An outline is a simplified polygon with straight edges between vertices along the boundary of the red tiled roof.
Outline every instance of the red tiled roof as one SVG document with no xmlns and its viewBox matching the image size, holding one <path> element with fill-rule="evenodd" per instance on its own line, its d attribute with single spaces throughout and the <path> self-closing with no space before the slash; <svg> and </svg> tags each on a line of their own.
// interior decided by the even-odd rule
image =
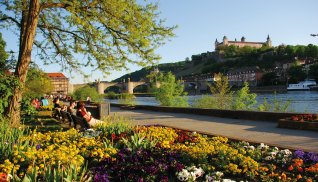
<svg viewBox="0 0 318 182">
<path fill-rule="evenodd" d="M 66 78 L 64 74 L 62 73 L 47 73 L 48 77 L 52 78 L 55 77 L 55 78 L 58 77 L 62 78 Z"/>
</svg>

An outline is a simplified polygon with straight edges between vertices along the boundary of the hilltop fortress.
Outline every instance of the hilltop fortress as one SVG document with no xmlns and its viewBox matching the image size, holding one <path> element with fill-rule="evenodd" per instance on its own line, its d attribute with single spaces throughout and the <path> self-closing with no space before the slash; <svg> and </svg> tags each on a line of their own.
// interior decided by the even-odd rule
<svg viewBox="0 0 318 182">
<path fill-rule="evenodd" d="M 225 35 L 223 38 L 223 42 L 218 42 L 218 41 L 216 38 L 215 45 L 215 49 L 216 51 L 219 46 L 228 46 L 232 45 L 236 46 L 241 47 L 247 46 L 255 48 L 262 48 L 260 47 L 265 46 L 272 47 L 272 42 L 269 36 L 269 34 L 266 41 L 267 42 L 247 42 L 244 36 L 241 39 L 241 41 L 237 41 L 236 39 L 233 41 L 228 40 L 228 39 Z"/>
</svg>

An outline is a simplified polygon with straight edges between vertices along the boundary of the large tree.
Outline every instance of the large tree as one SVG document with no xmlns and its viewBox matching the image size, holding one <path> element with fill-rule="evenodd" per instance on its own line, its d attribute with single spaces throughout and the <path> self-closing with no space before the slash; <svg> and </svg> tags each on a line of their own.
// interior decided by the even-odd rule
<svg viewBox="0 0 318 182">
<path fill-rule="evenodd" d="M 142 65 L 153 62 L 160 57 L 154 53 L 155 48 L 162 44 L 166 38 L 173 36 L 172 30 L 176 27 L 167 27 L 163 25 L 163 20 L 159 19 L 157 9 L 157 5 L 143 1 L 142 4 L 137 4 L 136 0 L 5 0 L 0 2 L 2 12 L 0 12 L 0 26 L 5 27 L 12 26 L 16 26 L 19 34 L 19 51 L 18 62 L 15 71 L 15 75 L 22 85 L 21 89 L 16 88 L 7 112 L 13 124 L 19 124 L 20 116 L 20 111 L 19 102 L 21 99 L 23 88 L 31 59 L 32 48 L 36 46 L 41 54 L 43 59 L 44 63 L 58 62 L 66 68 L 80 69 L 81 66 L 91 66 L 106 73 L 111 70 L 125 68 L 127 63 L 135 63 Z M 83 55 L 85 59 L 79 58 L 78 54 Z"/>
</svg>

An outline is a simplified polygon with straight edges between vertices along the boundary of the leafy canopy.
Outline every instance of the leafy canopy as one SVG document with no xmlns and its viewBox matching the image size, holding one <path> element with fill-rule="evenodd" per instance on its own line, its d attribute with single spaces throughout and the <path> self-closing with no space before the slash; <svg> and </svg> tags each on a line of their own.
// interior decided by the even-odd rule
<svg viewBox="0 0 318 182">
<path fill-rule="evenodd" d="M 27 83 L 25 87 L 25 91 L 23 95 L 24 97 L 31 98 L 39 98 L 46 94 L 50 94 L 53 90 L 53 86 L 48 76 L 45 72 L 38 68 L 39 67 L 33 66 L 35 67 L 30 68 L 28 72 L 27 79 Z"/>
<path fill-rule="evenodd" d="M 101 97 L 97 91 L 96 88 L 88 86 L 84 86 L 84 87 L 77 89 L 73 94 L 74 99 L 77 100 L 86 100 L 88 96 L 89 97 L 90 97 L 92 101 L 98 101 L 102 98 Z"/>
<path fill-rule="evenodd" d="M 125 0 L 60 0 L 54 1 L 48 0 L 40 1 L 40 8 L 39 17 L 34 44 L 37 48 L 38 53 L 46 65 L 55 62 L 60 64 L 65 68 L 73 68 L 78 70 L 82 66 L 95 68 L 107 73 L 111 70 L 126 68 L 127 63 L 135 63 L 143 66 L 148 63 L 152 63 L 160 58 L 154 51 L 159 46 L 163 44 L 165 39 L 173 36 L 173 30 L 176 26 L 168 27 L 163 25 L 164 21 L 159 19 L 158 6 L 154 4 L 145 2 L 139 4 L 134 0 L 127 1 Z M 7 27 L 14 25 L 18 26 L 17 33 L 20 33 L 22 18 L 28 18 L 29 2 L 25 0 L 7 0 L 0 2 L 3 10 L 0 14 L 0 28 Z"/>
</svg>

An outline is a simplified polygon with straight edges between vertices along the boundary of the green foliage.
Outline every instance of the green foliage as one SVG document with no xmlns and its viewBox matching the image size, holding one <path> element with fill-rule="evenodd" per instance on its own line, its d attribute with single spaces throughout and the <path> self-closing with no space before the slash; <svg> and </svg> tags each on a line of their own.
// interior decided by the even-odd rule
<svg viewBox="0 0 318 182">
<path fill-rule="evenodd" d="M 310 66 L 309 74 L 310 78 L 315 79 L 318 83 L 318 63 L 316 63 Z"/>
<path fill-rule="evenodd" d="M 24 145 L 19 142 L 19 139 L 29 132 L 28 131 L 28 130 L 23 127 L 15 128 L 11 127 L 10 124 L 10 123 L 7 118 L 4 118 L 0 117 L 0 161 L 2 161 L 5 159 L 11 158 L 13 154 L 13 146 L 16 145 L 19 147 L 19 146 Z"/>
<path fill-rule="evenodd" d="M 261 111 L 265 111 L 282 112 L 287 112 L 287 111 L 290 106 L 291 102 L 290 100 L 283 102 L 282 99 L 277 99 L 277 96 L 275 92 L 273 99 L 269 100 L 266 98 L 265 97 L 263 103 L 258 106 L 258 110 Z"/>
<path fill-rule="evenodd" d="M 132 151 L 137 151 L 141 149 L 151 149 L 155 147 L 157 143 L 157 141 L 155 140 L 151 140 L 148 138 L 146 138 L 146 135 L 139 133 L 134 133 L 134 135 L 133 135 L 129 138 L 128 139 L 122 138 L 122 140 L 128 149 Z"/>
<path fill-rule="evenodd" d="M 136 105 L 135 96 L 132 94 L 127 93 L 123 93 L 119 95 L 119 101 L 117 101 L 121 104 L 125 104 L 131 106 Z"/>
<path fill-rule="evenodd" d="M 88 182 L 93 181 L 91 176 L 87 173 L 87 165 L 85 166 L 80 166 L 80 167 L 72 165 L 70 166 L 59 166 L 61 165 L 55 166 L 45 165 L 43 175 L 44 181 L 55 181 L 68 182 L 79 181 L 84 182 L 82 181 Z M 31 182 L 40 181 L 38 176 L 39 172 L 37 171 L 36 167 L 32 167 L 33 170 L 27 172 L 25 176 L 21 180 L 17 175 L 13 176 L 13 181 Z"/>
<path fill-rule="evenodd" d="M 74 0 L 72 1 L 59 1 L 58 6 L 50 1 L 41 1 L 41 7 L 39 11 L 39 24 L 32 28 L 38 28 L 35 38 L 36 46 L 40 48 L 41 52 L 39 52 L 44 62 L 49 63 L 53 61 L 62 65 L 67 68 L 71 67 L 77 69 L 81 66 L 96 68 L 104 72 L 108 72 L 114 69 L 118 70 L 124 68 L 127 63 L 135 63 L 143 66 L 148 63 L 152 63 L 161 57 L 156 55 L 154 50 L 161 45 L 164 44 L 164 40 L 173 36 L 173 31 L 177 26 L 168 27 L 164 25 L 165 21 L 159 18 L 158 6 L 154 3 L 146 2 L 140 3 L 135 0 L 129 1 L 123 1 L 111 0 L 105 1 L 93 0 L 88 3 L 81 0 Z M 22 14 L 22 8 L 21 3 L 25 1 L 9 1 L 5 3 L 0 16 L 3 26 L 15 26 L 14 22 L 22 22 L 21 19 L 27 19 L 30 14 L 34 13 L 35 9 L 30 9 L 31 13 Z M 89 59 L 77 59 L 72 56 L 79 54 L 87 55 Z M 29 9 L 30 4 L 28 1 L 23 8 Z M 6 17 L 14 17 L 14 21 Z M 16 33 L 20 33 L 19 25 Z M 59 60 L 62 55 L 64 61 Z M 97 60 L 94 63 L 93 59 Z M 9 30 L 16 30 L 12 28 Z"/>
<path fill-rule="evenodd" d="M 306 74 L 304 70 L 303 72 L 302 66 L 295 65 L 290 68 L 289 67 L 288 73 L 289 79 L 289 83 L 297 83 L 304 80 L 305 78 L 306 80 Z"/>
<path fill-rule="evenodd" d="M 291 102 L 290 100 L 283 102 L 282 99 L 277 99 L 276 94 L 275 95 L 273 101 L 273 109 L 271 109 L 275 112 L 287 112 L 287 111 L 289 107 Z"/>
<path fill-rule="evenodd" d="M 13 89 L 17 87 L 20 87 L 19 81 L 13 76 L 11 75 L 7 75 L 3 73 L 0 72 L 0 117 L 3 113 L 4 115 L 5 108 L 8 107 L 9 103 L 9 97 L 13 95 Z"/>
<path fill-rule="evenodd" d="M 220 72 L 218 75 L 217 73 L 215 77 L 217 80 L 212 84 L 214 85 L 208 84 L 208 85 L 212 94 L 215 99 L 217 109 L 230 109 L 231 107 L 232 98 L 233 92 L 231 92 L 231 88 L 228 81 L 228 77 L 223 75 Z"/>
<path fill-rule="evenodd" d="M 97 91 L 96 88 L 88 86 L 84 86 L 84 87 L 77 89 L 73 94 L 74 99 L 77 100 L 86 100 L 87 97 L 90 97 L 92 102 L 93 101 L 98 102 L 101 98 L 101 97 Z"/>
<path fill-rule="evenodd" d="M 269 73 L 265 73 L 262 77 L 262 84 L 265 86 L 274 85 L 274 81 L 276 80 L 276 76 L 277 77 L 275 72 L 267 72 Z"/>
<path fill-rule="evenodd" d="M 27 81 L 26 79 L 27 85 L 26 83 L 24 94 L 23 92 L 23 97 L 32 98 L 39 98 L 46 94 L 50 94 L 53 90 L 53 85 L 52 85 L 50 80 L 46 73 L 40 69 L 36 67 L 33 67 L 29 69 L 27 76 Z"/>
<path fill-rule="evenodd" d="M 193 104 L 193 107 L 196 108 L 202 108 L 217 109 L 217 107 L 216 98 L 212 96 L 206 95 L 204 95 L 200 98 L 195 100 Z"/>
<path fill-rule="evenodd" d="M 235 93 L 235 98 L 234 96 L 232 108 L 235 110 L 252 110 L 256 103 L 257 103 L 256 98 L 257 95 L 254 93 L 250 93 L 249 88 L 248 82 L 245 82 L 243 87 Z"/>
<path fill-rule="evenodd" d="M 120 96 L 119 95 L 112 91 L 109 92 L 105 94 L 106 98 L 111 99 L 116 99 Z"/>
<path fill-rule="evenodd" d="M 26 116 L 30 116 L 32 117 L 36 115 L 38 113 L 35 107 L 33 105 L 32 107 L 31 101 L 32 99 L 28 97 L 24 97 L 22 100 L 21 107 L 22 113 L 21 111 L 22 116 L 24 113 Z"/>
<path fill-rule="evenodd" d="M 258 106 L 258 110 L 261 111 L 270 111 L 272 106 L 270 106 L 272 105 L 268 103 L 267 98 L 264 98 L 263 103 L 259 105 Z"/>
<path fill-rule="evenodd" d="M 8 57 L 8 55 L 5 50 L 6 43 L 5 42 L 2 37 L 1 31 L 0 33 L 0 72 L 5 71 L 6 67 L 6 61 Z"/>
<path fill-rule="evenodd" d="M 133 129 L 131 122 L 131 120 L 130 120 L 126 117 L 116 115 L 112 116 L 109 116 L 101 119 L 104 121 L 100 126 L 99 124 L 96 128 L 97 131 L 101 131 L 106 135 L 114 134 L 119 135 L 122 133 L 130 133 Z"/>
<path fill-rule="evenodd" d="M 187 95 L 184 91 L 184 87 L 181 82 L 176 80 L 175 76 L 170 72 L 166 74 L 160 73 L 157 79 L 160 84 L 160 87 L 155 89 L 155 97 L 157 101 L 159 101 L 162 106 L 185 107 L 189 105 L 188 104 L 187 98 L 181 96 Z"/>
</svg>

